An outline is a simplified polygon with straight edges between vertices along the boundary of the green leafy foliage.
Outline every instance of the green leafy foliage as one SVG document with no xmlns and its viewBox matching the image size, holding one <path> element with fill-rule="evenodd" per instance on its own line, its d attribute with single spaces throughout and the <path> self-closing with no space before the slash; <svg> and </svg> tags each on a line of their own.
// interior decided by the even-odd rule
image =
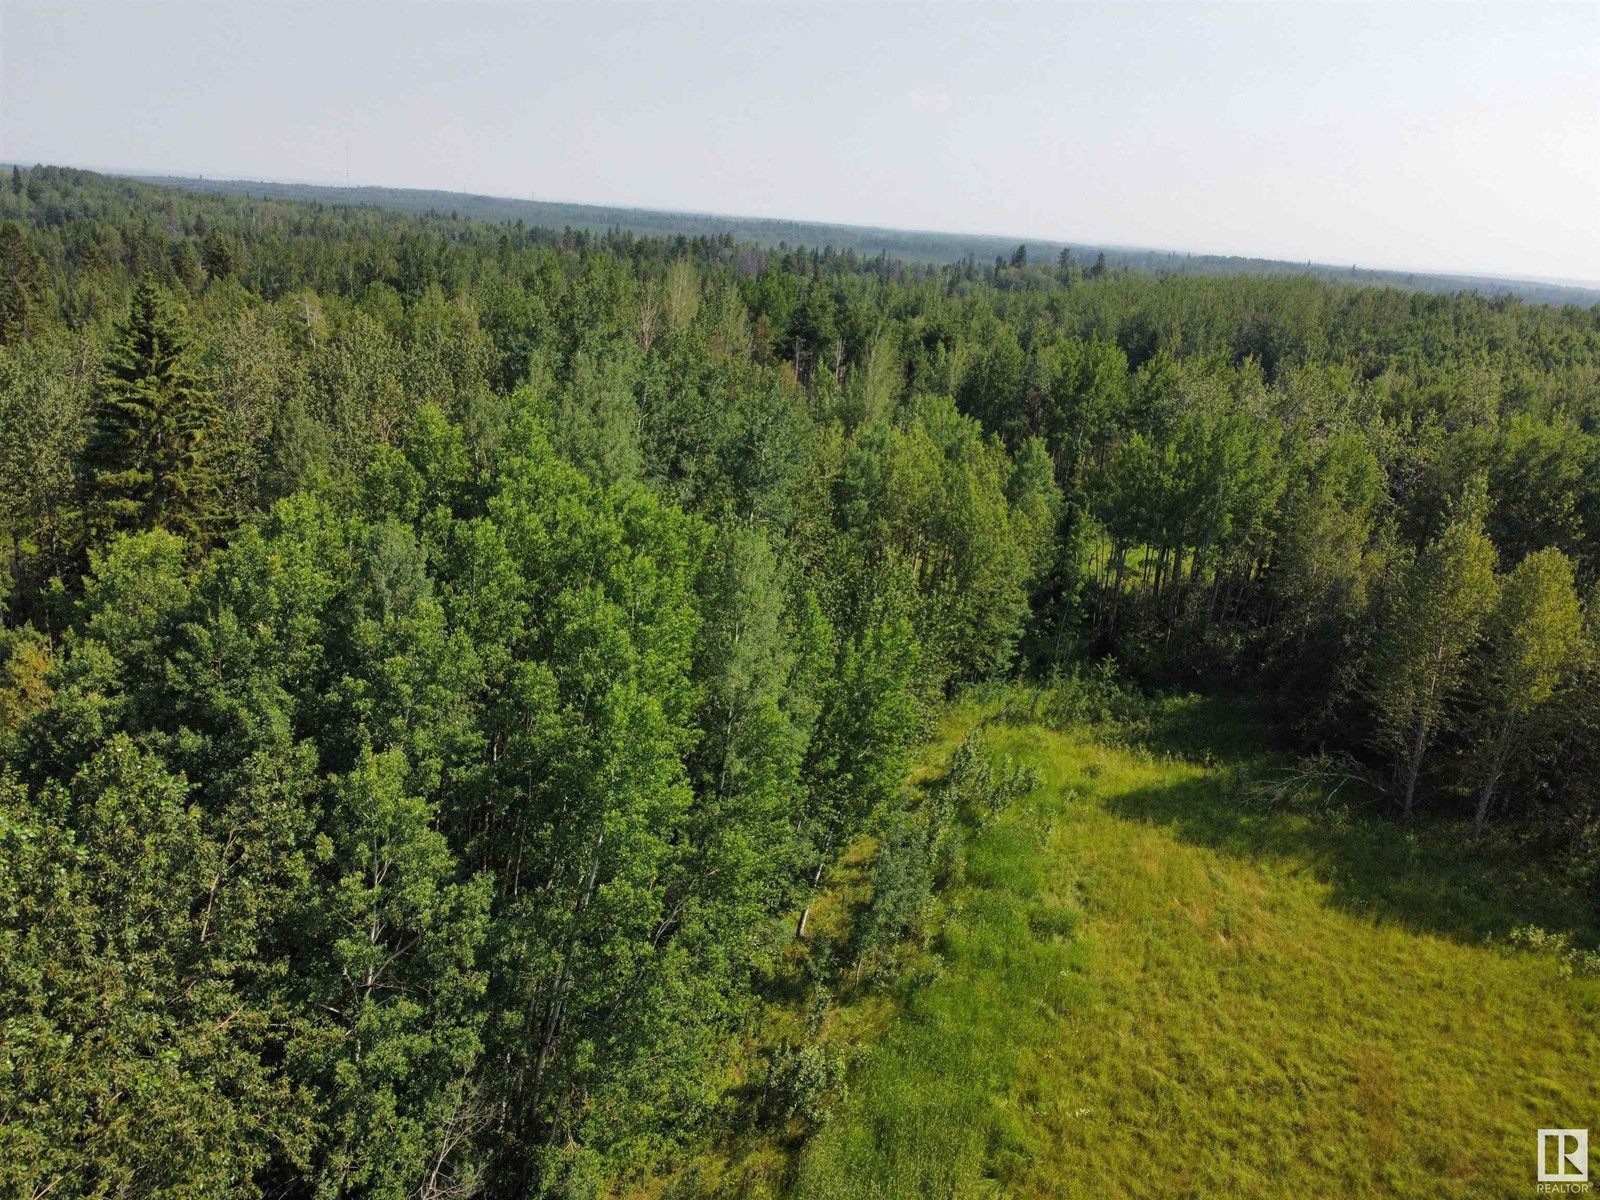
<svg viewBox="0 0 1600 1200">
<path fill-rule="evenodd" d="M 1474 520 L 1457 520 L 1426 548 L 1400 578 L 1375 659 L 1372 687 L 1383 742 L 1396 756 L 1396 781 L 1403 789 L 1402 814 L 1409 819 L 1424 758 L 1439 733 L 1453 718 L 1470 655 L 1481 636 L 1483 622 L 1496 602 L 1495 550 Z"/>
<path fill-rule="evenodd" d="M 1452 830 L 1458 818 L 1590 880 L 1600 861 L 1600 651 L 1596 631 L 1600 329 L 1592 311 L 1334 286 L 1308 278 L 1145 276 L 1097 261 L 910 264 L 821 248 L 758 248 L 722 235 L 662 240 L 164 191 L 43 166 L 0 194 L 0 1190 L 33 1196 L 600 1197 L 670 1167 L 742 1105 L 792 1139 L 817 1132 L 854 1084 L 828 1042 L 829 1004 L 751 1071 L 751 1031 L 807 986 L 876 989 L 904 963 L 931 979 L 935 943 L 978 954 L 963 928 L 1038 935 L 1040 980 L 1061 980 L 1075 909 L 1055 903 L 954 919 L 948 897 L 984 890 L 1022 856 L 996 850 L 1038 803 L 1039 778 L 975 732 L 937 780 L 907 778 L 951 695 L 1037 670 L 1054 684 L 1026 701 L 1056 731 L 1091 723 L 1135 757 L 1162 731 L 1143 691 L 1179 682 L 1266 696 L 1309 761 L 1294 788 L 1318 790 L 1334 768 L 1370 796 L 1395 767 L 1394 807 Z M 1014 1168 L 1014 1125 L 982 1120 Z"/>
</svg>

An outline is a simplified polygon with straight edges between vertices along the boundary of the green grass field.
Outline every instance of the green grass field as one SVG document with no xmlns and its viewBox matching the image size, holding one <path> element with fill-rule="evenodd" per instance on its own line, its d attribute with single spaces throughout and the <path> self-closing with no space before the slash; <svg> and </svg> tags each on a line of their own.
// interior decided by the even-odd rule
<svg viewBox="0 0 1600 1200">
<path fill-rule="evenodd" d="M 946 917 L 900 1007 L 869 1018 L 838 1013 L 826 1036 L 859 1046 L 846 1091 L 792 1163 L 755 1153 L 722 1181 L 722 1192 L 750 1195 L 781 1189 L 802 1199 L 1019 1197 L 1519 1196 L 1535 1194 L 1535 1130 L 1543 1126 L 1600 1128 L 1600 980 L 1563 978 L 1555 958 L 1506 950 L 1503 935 L 1524 923 L 1589 935 L 1582 901 L 1500 851 L 1472 849 L 1458 830 L 1433 826 L 1414 834 L 1368 818 L 1252 812 L 1237 801 L 1237 779 L 1260 735 L 1246 712 L 1213 702 L 1169 703 L 1164 734 L 1140 752 L 1031 724 L 990 724 L 990 744 L 1039 768 L 1044 782 L 973 841 L 964 884 L 947 899 Z M 982 711 L 972 704 L 950 712 L 923 768 L 933 774 Z"/>
</svg>

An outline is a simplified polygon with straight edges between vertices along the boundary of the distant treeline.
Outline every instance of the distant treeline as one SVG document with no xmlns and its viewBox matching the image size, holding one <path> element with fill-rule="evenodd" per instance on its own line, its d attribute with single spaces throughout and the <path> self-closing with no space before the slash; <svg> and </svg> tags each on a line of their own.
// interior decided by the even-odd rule
<svg viewBox="0 0 1600 1200">
<path fill-rule="evenodd" d="M 873 875 L 896 900 L 868 925 L 878 944 L 915 925 L 914 909 L 950 868 L 961 806 L 988 811 L 1013 792 L 970 752 L 933 810 L 903 787 L 912 749 L 945 698 L 972 682 L 1112 669 L 1137 682 L 1254 692 L 1307 752 L 1361 777 L 1396 821 L 1431 820 L 1582 879 L 1600 875 L 1600 310 L 1272 277 L 1140 274 L 1073 254 L 910 262 L 885 254 L 757 246 L 726 233 L 653 237 L 184 191 L 45 166 L 0 179 L 0 1192 L 27 1196 L 594 1197 L 677 1154 L 728 1109 L 752 1021 L 802 957 L 809 903 L 844 854 L 876 844 Z"/>
<path fill-rule="evenodd" d="M 471 220 L 603 233 L 616 230 L 649 237 L 715 238 L 724 235 L 765 248 L 828 248 L 869 258 L 884 255 L 910 262 L 946 264 L 968 259 L 983 263 L 1011 260 L 1019 244 L 1015 238 L 920 231 L 527 200 L 418 189 L 273 183 L 262 181 L 136 176 L 142 182 L 196 192 L 339 205 L 363 205 L 399 212 L 445 215 Z M 1600 289 L 1494 277 L 1368 269 L 1234 256 L 1192 254 L 1088 243 L 1030 240 L 1021 244 L 1032 261 L 1055 262 L 1065 250 L 1086 266 L 1102 255 L 1109 268 L 1163 274 L 1304 276 L 1371 286 L 1391 286 L 1436 293 L 1475 292 L 1485 296 L 1511 295 L 1533 303 L 1593 305 L 1600 302 Z"/>
</svg>

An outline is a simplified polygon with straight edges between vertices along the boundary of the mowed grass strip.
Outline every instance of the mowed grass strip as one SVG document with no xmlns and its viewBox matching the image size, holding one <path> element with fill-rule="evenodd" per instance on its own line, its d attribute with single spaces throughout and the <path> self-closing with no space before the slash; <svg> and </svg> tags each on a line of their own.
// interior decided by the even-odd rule
<svg viewBox="0 0 1600 1200">
<path fill-rule="evenodd" d="M 1514 1196 L 1534 1194 L 1537 1128 L 1600 1128 L 1600 980 L 1562 978 L 1554 959 L 1502 951 L 1484 938 L 1533 916 L 1575 922 L 1581 909 L 1534 873 L 1491 877 L 1469 848 L 1439 834 L 1432 843 L 1385 823 L 1329 829 L 1324 818 L 1245 814 L 1230 796 L 1230 763 L 1157 759 L 1034 726 L 991 725 L 986 732 L 996 748 L 1037 766 L 1044 783 L 977 838 L 936 950 L 943 968 L 890 1023 L 853 1073 L 847 1098 L 802 1153 L 795 1192 L 806 1200 L 863 1198 L 1189 1196 Z M 939 762 L 979 712 L 955 710 L 929 760 Z"/>
</svg>

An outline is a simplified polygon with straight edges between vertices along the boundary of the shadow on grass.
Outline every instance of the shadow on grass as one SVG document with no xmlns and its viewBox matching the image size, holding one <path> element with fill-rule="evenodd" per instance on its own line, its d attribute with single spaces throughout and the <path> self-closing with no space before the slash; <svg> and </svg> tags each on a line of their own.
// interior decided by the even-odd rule
<svg viewBox="0 0 1600 1200">
<path fill-rule="evenodd" d="M 1215 696 L 1184 696 L 1151 700 L 1137 728 L 1140 742 L 1153 751 L 1182 757 L 1192 762 L 1223 760 L 1240 763 L 1287 751 L 1289 743 L 1282 739 L 1271 721 L 1268 709 L 1257 700 L 1239 697 Z"/>
<path fill-rule="evenodd" d="M 1407 827 L 1362 804 L 1327 812 L 1259 811 L 1244 805 L 1237 780 L 1277 757 L 1264 750 L 1261 716 L 1235 701 L 1192 700 L 1168 705 L 1151 719 L 1140 741 L 1151 751 L 1236 768 L 1107 797 L 1106 810 L 1128 819 L 1157 822 L 1171 829 L 1181 840 L 1236 856 L 1299 864 L 1332 888 L 1331 901 L 1342 910 L 1467 942 L 1503 937 L 1513 929 L 1528 924 L 1570 933 L 1582 944 L 1593 945 L 1598 934 L 1595 905 L 1585 881 L 1550 869 L 1534 850 L 1507 830 L 1496 831 L 1474 846 L 1466 822 L 1424 818 Z"/>
</svg>

